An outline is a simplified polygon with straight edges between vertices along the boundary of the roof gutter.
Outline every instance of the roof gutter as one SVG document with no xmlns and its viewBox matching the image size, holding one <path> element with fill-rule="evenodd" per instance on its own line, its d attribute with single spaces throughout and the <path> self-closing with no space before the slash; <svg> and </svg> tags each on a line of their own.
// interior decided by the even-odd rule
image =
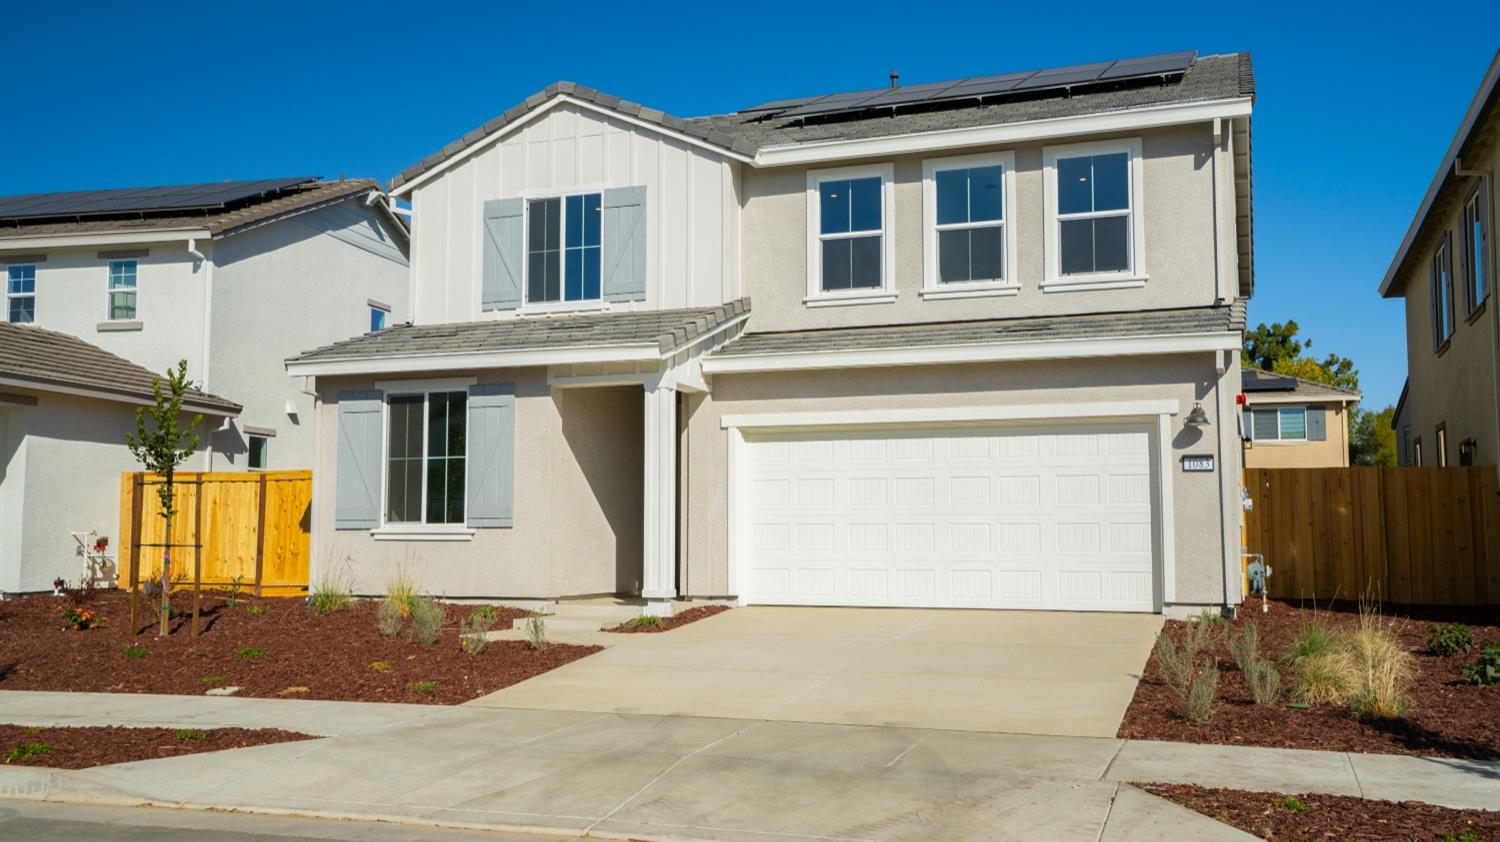
<svg viewBox="0 0 1500 842">
<path fill-rule="evenodd" d="M 0 250 L 42 249 L 124 244 L 172 242 L 191 242 L 198 239 L 210 239 L 213 233 L 201 228 L 187 229 L 167 229 L 121 232 L 84 232 L 69 234 L 7 238 L 0 227 Z"/>
<path fill-rule="evenodd" d="M 152 407 L 156 405 L 154 399 L 148 396 L 129 394 L 31 379 L 0 377 L 0 386 L 111 401 L 137 406 Z M 210 416 L 228 418 L 237 417 L 242 407 L 231 403 L 227 405 L 207 403 L 185 396 L 183 403 L 183 410 Z"/>
<path fill-rule="evenodd" d="M 1253 100 L 1249 97 L 1234 98 L 1190 103 L 1177 103 L 1102 113 L 854 140 L 839 140 L 769 146 L 758 150 L 753 162 L 756 168 L 819 163 L 852 159 L 1051 139 L 1059 137 L 1109 133 L 1247 117 L 1252 113 Z"/>
<path fill-rule="evenodd" d="M 1484 109 L 1494 94 L 1500 75 L 1500 49 L 1497 49 L 1484 78 L 1441 162 L 1403 239 L 1379 286 L 1380 296 L 1389 298 L 1399 294 L 1395 287 L 1396 280 L 1409 254 L 1420 234 L 1439 193 L 1451 174 L 1459 175 L 1459 154 L 1466 143 Z"/>
<path fill-rule="evenodd" d="M 321 360 L 290 359 L 285 363 L 288 374 L 293 377 L 419 373 L 475 369 L 534 367 L 554 365 L 617 362 L 658 362 L 663 357 L 659 344 L 654 342 L 640 344 L 559 348 L 540 348 L 456 354 L 418 354 Z"/>
</svg>

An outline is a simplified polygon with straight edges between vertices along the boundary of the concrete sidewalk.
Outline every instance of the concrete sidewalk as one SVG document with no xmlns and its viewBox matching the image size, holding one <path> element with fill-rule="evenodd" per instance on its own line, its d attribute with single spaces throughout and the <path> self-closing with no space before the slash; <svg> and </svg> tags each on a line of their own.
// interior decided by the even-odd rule
<svg viewBox="0 0 1500 842">
<path fill-rule="evenodd" d="M 102 726 L 204 728 L 218 727 L 281 728 L 319 736 L 335 736 L 371 732 L 434 715 L 450 708 L 432 705 L 344 702 L 313 700 L 173 695 L 16 691 L 0 691 L 0 723 L 38 727 L 61 726 Z"/>
<path fill-rule="evenodd" d="M 1397 800 L 1416 799 L 1458 808 L 1500 809 L 1500 764 L 1254 748 L 734 719 L 513 709 L 353 705 L 372 709 L 327 739 L 70 771 L 0 766 L 0 797 L 121 805 L 147 804 L 402 822 L 410 824 L 647 839 L 788 840 L 1025 839 L 1244 839 L 1233 829 L 1129 787 L 1124 781 L 1164 781 L 1294 792 L 1321 792 Z M 271 724 L 300 731 L 332 731 L 346 706 L 282 700 L 139 697 L 152 707 L 125 712 L 100 698 L 38 699 L 35 705 L 77 703 L 53 717 L 87 725 L 89 710 L 137 724 Z M 23 695 L 0 694 L 0 721 L 13 721 Z M 135 697 L 109 697 L 124 707 L 136 705 Z"/>
</svg>

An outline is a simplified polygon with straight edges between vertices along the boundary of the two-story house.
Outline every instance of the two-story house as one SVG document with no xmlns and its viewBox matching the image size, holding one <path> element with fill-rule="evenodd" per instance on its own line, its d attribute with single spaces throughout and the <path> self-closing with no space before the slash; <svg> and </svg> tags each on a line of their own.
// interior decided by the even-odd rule
<svg viewBox="0 0 1500 842">
<path fill-rule="evenodd" d="M 1239 347 L 1251 283 L 1250 131 L 1253 86 L 1249 56 L 1182 54 L 767 102 L 724 115 L 685 120 L 565 81 L 546 88 L 396 177 L 390 195 L 412 202 L 412 324 L 309 351 L 287 363 L 293 376 L 316 378 L 320 435 L 313 518 L 315 560 L 341 559 L 359 592 L 376 593 L 398 565 L 448 597 L 547 598 L 629 592 L 663 613 L 678 596 L 767 604 L 989 607 L 1173 612 L 1240 601 Z"/>
<path fill-rule="evenodd" d="M 131 368 L 130 378 L 150 396 L 148 371 L 159 376 L 185 359 L 189 376 L 207 400 L 199 453 L 184 467 L 190 470 L 305 469 L 313 466 L 313 398 L 304 385 L 286 377 L 282 360 L 301 349 L 407 319 L 407 232 L 372 180 L 283 179 L 0 197 L 0 276 L 5 284 L 3 317 L 13 348 L 43 349 L 9 385 L 25 389 L 22 402 L 3 408 L 8 446 L 0 452 L 4 504 L 0 508 L 0 594 L 48 589 L 56 576 L 77 580 L 71 533 L 92 531 L 111 536 L 119 526 L 119 472 L 139 469 L 123 443 L 142 390 L 132 389 L 108 408 L 34 390 L 55 369 L 61 382 L 76 353 L 47 351 L 69 334 L 101 356 Z M 83 397 L 113 394 L 104 376 L 87 383 Z"/>
<path fill-rule="evenodd" d="M 1492 222 L 1498 209 L 1493 179 L 1500 164 L 1500 53 L 1499 49 L 1460 124 L 1378 289 L 1383 297 L 1405 299 L 1408 378 L 1394 420 L 1400 465 L 1496 465 L 1500 446 L 1500 319 L 1487 311 L 1497 271 Z"/>
</svg>

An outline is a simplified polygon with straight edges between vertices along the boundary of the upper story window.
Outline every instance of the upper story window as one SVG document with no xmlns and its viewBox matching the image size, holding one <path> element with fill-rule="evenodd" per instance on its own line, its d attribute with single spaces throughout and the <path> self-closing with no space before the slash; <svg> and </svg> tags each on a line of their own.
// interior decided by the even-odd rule
<svg viewBox="0 0 1500 842">
<path fill-rule="evenodd" d="M 591 193 L 564 197 L 530 200 L 527 207 L 527 302 L 534 303 L 596 301 L 601 299 L 601 193 Z"/>
<path fill-rule="evenodd" d="M 137 313 L 137 260 L 111 260 L 108 264 L 108 300 L 107 319 L 112 320 L 135 320 Z"/>
<path fill-rule="evenodd" d="M 809 207 L 808 304 L 813 306 L 843 302 L 874 303 L 893 300 L 889 275 L 893 252 L 889 226 L 889 196 L 893 170 L 889 164 L 808 173 Z"/>
<path fill-rule="evenodd" d="M 1256 409 L 1251 410 L 1251 438 L 1256 441 L 1307 441 L 1306 409 L 1302 407 L 1284 407 Z"/>
<path fill-rule="evenodd" d="M 386 328 L 389 315 L 389 307 L 372 302 L 369 302 L 370 332 L 377 332 Z"/>
<path fill-rule="evenodd" d="M 1141 218 L 1141 144 L 1138 139 L 1048 147 L 1044 151 L 1046 198 L 1046 285 L 1055 288 L 1104 288 L 1122 286 L 1138 286 L 1144 283 L 1144 227 Z"/>
<path fill-rule="evenodd" d="M 1454 331 L 1453 286 L 1452 279 L 1452 242 L 1451 233 L 1445 231 L 1432 257 L 1430 267 L 1430 276 L 1432 291 L 1434 348 L 1439 350 L 1448 343 Z"/>
<path fill-rule="evenodd" d="M 436 391 L 427 393 L 392 395 L 388 400 L 385 507 L 387 523 L 459 524 L 465 522 L 466 417 L 467 393 L 463 391 Z"/>
<path fill-rule="evenodd" d="M 1487 187 L 1482 179 L 1464 205 L 1462 220 L 1463 229 L 1462 238 L 1463 253 L 1461 259 L 1466 292 L 1466 309 L 1472 314 L 1488 296 L 1492 283 L 1493 268 L 1489 259 L 1489 228 Z"/>
<path fill-rule="evenodd" d="M 7 285 L 6 289 L 8 321 L 12 323 L 32 323 L 35 319 L 35 285 L 36 267 L 32 265 L 12 265 L 7 267 Z"/>
<path fill-rule="evenodd" d="M 1013 203 L 1013 153 L 1006 153 L 924 160 L 924 297 L 968 297 L 976 295 L 1013 294 L 1020 287 L 1016 277 L 1014 227 L 1007 222 Z"/>
</svg>

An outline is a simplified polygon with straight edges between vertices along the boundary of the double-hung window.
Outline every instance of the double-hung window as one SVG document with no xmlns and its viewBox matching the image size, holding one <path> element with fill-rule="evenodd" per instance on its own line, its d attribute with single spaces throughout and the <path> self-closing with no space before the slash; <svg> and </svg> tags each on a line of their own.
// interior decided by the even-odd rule
<svg viewBox="0 0 1500 842">
<path fill-rule="evenodd" d="M 35 319 L 35 291 L 36 269 L 35 265 L 12 265 L 7 267 L 6 294 L 7 301 L 8 321 L 12 323 L 32 323 Z"/>
<path fill-rule="evenodd" d="M 1454 320 L 1452 269 L 1452 242 L 1451 233 L 1445 231 L 1432 257 L 1430 267 L 1430 279 L 1432 292 L 1434 349 L 1441 349 L 1448 343 L 1454 331 Z"/>
<path fill-rule="evenodd" d="M 108 305 L 107 318 L 112 321 L 123 320 L 135 320 L 137 313 L 137 260 L 111 260 L 108 264 Z"/>
<path fill-rule="evenodd" d="M 463 391 L 434 391 L 420 394 L 395 394 L 388 398 L 386 463 L 385 522 L 392 524 L 462 524 L 465 520 L 465 494 L 467 393 Z"/>
<path fill-rule="evenodd" d="M 1141 145 L 1139 139 L 1050 147 L 1044 150 L 1047 213 L 1046 242 L 1046 286 L 1092 288 L 1141 285 L 1144 281 L 1144 236 L 1141 215 Z"/>
<path fill-rule="evenodd" d="M 527 302 L 532 303 L 586 302 L 601 300 L 601 264 L 602 193 L 589 193 L 559 197 L 530 200 L 527 205 Z"/>
<path fill-rule="evenodd" d="M 808 304 L 835 303 L 841 300 L 867 302 L 891 300 L 888 278 L 893 245 L 888 229 L 889 207 L 889 187 L 893 170 L 889 164 L 832 171 L 810 172 L 808 176 L 809 216 Z"/>
<path fill-rule="evenodd" d="M 1014 203 L 1012 186 L 1013 153 L 1003 153 L 924 161 L 924 297 L 965 297 L 982 294 L 1013 294 L 1019 288 L 1015 270 L 1013 227 L 1006 221 Z"/>
<path fill-rule="evenodd" d="M 1257 441 L 1307 441 L 1306 409 L 1302 407 L 1251 409 L 1251 439 Z"/>
<path fill-rule="evenodd" d="M 1464 280 L 1466 292 L 1466 311 L 1471 314 L 1487 299 L 1492 283 L 1493 268 L 1489 261 L 1489 232 L 1487 185 L 1481 180 L 1464 205 L 1462 217 L 1463 230 L 1461 239 L 1463 251 L 1461 262 L 1464 268 Z"/>
</svg>

